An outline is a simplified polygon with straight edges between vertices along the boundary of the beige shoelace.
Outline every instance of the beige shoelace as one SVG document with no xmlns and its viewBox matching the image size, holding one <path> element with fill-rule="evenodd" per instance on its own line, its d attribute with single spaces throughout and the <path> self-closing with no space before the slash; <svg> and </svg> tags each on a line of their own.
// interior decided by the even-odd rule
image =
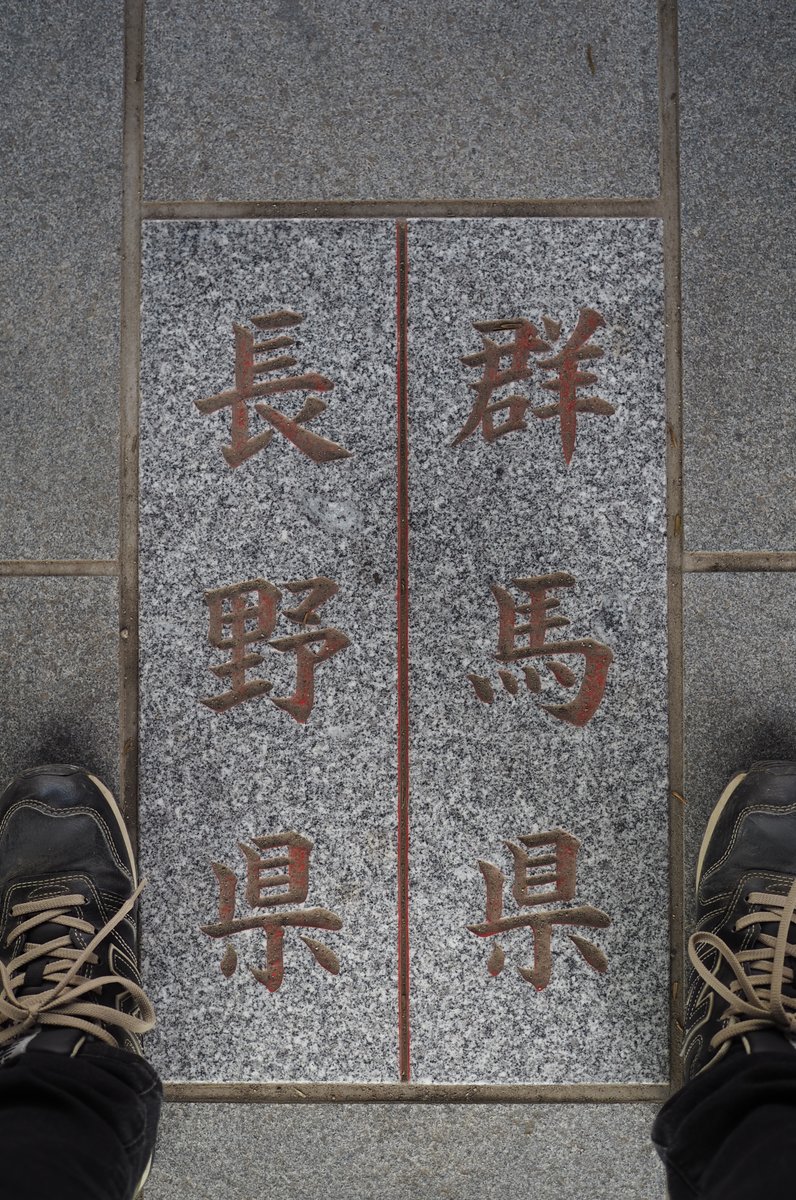
<svg viewBox="0 0 796 1200">
<path fill-rule="evenodd" d="M 786 895 L 761 892 L 749 893 L 748 904 L 761 906 L 760 910 L 744 914 L 735 924 L 737 933 L 752 925 L 778 923 L 776 937 L 761 931 L 757 939 L 757 948 L 741 951 L 736 955 L 721 938 L 711 933 L 697 932 L 690 937 L 688 949 L 690 959 L 699 976 L 728 1004 L 723 1018 L 728 1023 L 714 1035 L 709 1045 L 722 1056 L 729 1048 L 730 1040 L 748 1033 L 774 1026 L 786 1033 L 796 1036 L 796 998 L 783 993 L 783 984 L 794 985 L 794 968 L 785 965 L 785 959 L 796 960 L 796 945 L 788 940 L 796 909 L 796 881 Z M 716 971 L 723 959 L 735 976 L 729 987 L 719 980 L 715 971 L 708 970 L 699 955 L 699 949 L 714 948 L 719 954 Z"/>
<path fill-rule="evenodd" d="M 41 944 L 24 942 L 22 951 L 6 965 L 0 960 L 0 1022 L 8 1027 L 0 1029 L 0 1046 L 20 1036 L 36 1025 L 73 1027 L 114 1046 L 120 1044 L 104 1026 L 112 1025 L 127 1033 L 139 1036 L 154 1027 L 155 1011 L 143 990 L 133 982 L 118 975 L 108 975 L 90 979 L 80 975 L 82 966 L 99 962 L 94 950 L 132 910 L 144 885 L 143 881 L 112 919 L 99 930 L 82 951 L 74 947 L 68 933 Z M 26 918 L 10 932 L 5 941 L 6 948 L 22 935 L 45 923 L 51 923 L 93 934 L 96 926 L 68 911 L 88 903 L 82 894 L 65 894 L 12 906 L 11 917 Z M 120 986 L 129 994 L 140 1013 L 138 1017 L 108 1005 L 80 999 L 108 985 Z M 43 970 L 43 978 L 54 982 L 51 989 L 27 996 L 18 996 L 16 989 L 24 984 L 24 968 L 38 958 L 50 958 Z"/>
</svg>

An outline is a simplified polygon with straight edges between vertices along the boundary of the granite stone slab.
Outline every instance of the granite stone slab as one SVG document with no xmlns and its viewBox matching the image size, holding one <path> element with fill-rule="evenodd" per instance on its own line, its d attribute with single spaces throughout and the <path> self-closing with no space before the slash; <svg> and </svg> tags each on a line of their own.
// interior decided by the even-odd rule
<svg viewBox="0 0 796 1200">
<path fill-rule="evenodd" d="M 562 4 L 522 4 L 512 0 L 447 0 L 424 6 L 401 0 L 379 10 L 365 0 L 309 5 L 287 0 L 264 5 L 253 0 L 200 0 L 192 5 L 190 22 L 173 0 L 149 0 L 147 12 L 145 196 L 149 199 L 252 200 L 290 199 L 486 198 L 653 195 L 658 191 L 658 111 L 656 10 L 647 0 L 606 0 L 597 6 L 577 0 Z"/>
<path fill-rule="evenodd" d="M 395 821 L 396 804 L 395 601 L 396 382 L 395 377 L 395 229 L 390 222 L 148 222 L 144 229 L 141 448 L 141 781 L 141 865 L 151 880 L 145 907 L 144 973 L 161 1022 L 149 1046 L 157 1067 L 166 1078 L 210 1080 L 395 1080 L 397 1069 Z M 241 414 L 228 398 L 196 407 L 234 388 L 247 397 L 249 440 L 231 427 Z M 274 871 L 257 863 L 287 858 L 286 885 L 274 890 Z M 213 927 L 231 919 L 261 924 L 223 936 Z M 291 913 L 293 925 L 267 927 L 261 921 Z M 260 387 L 292 376 L 289 393 Z M 217 590 L 249 583 L 236 600 Z M 249 609 L 231 623 L 230 604 Z"/>
<path fill-rule="evenodd" d="M 0 112 L 0 142 L 4 167 L 0 229 L 0 335 L 4 363 L 1 405 L 3 436 L 0 445 L 0 558 L 104 558 L 115 554 L 117 519 L 119 305 L 123 4 L 95 0 L 74 4 L 66 0 L 9 0 L 3 6 L 0 65 L 5 101 Z"/>
<path fill-rule="evenodd" d="M 796 635 L 796 578 L 791 574 L 748 574 L 689 575 L 684 578 L 685 754 L 686 910 L 689 926 L 693 923 L 696 860 L 707 819 L 729 778 L 755 761 L 771 758 L 796 759 L 796 669 L 793 652 Z"/>
<path fill-rule="evenodd" d="M 104 578 L 3 578 L 0 586 L 0 787 L 22 769 L 51 762 L 75 762 L 100 775 L 114 789 L 118 781 L 118 628 L 116 579 Z"/>
<path fill-rule="evenodd" d="M 414 1081 L 657 1082 L 667 1078 L 667 726 L 661 228 L 656 220 L 412 221 L 409 227 L 410 728 L 412 1057 Z M 534 975 L 534 914 L 576 906 L 571 925 L 542 926 Z M 587 378 L 570 394 L 574 331 L 594 328 L 591 342 L 582 337 L 579 369 Z M 494 344 L 512 342 L 518 348 L 495 375 Z M 558 859 L 548 869 L 560 883 L 532 882 L 545 869 L 524 857 Z M 518 840 L 529 835 L 568 834 L 546 848 Z M 570 649 L 527 657 L 523 650 L 563 641 Z M 474 328 L 474 322 L 532 322 L 519 329 Z M 492 922 L 515 919 L 519 926 L 499 937 Z M 544 969 L 544 928 L 551 939 L 551 969 Z M 575 444 L 567 415 L 577 399 Z"/>
<path fill-rule="evenodd" d="M 792 550 L 796 520 L 796 408 L 793 403 L 793 379 L 796 372 L 796 322 L 794 314 L 796 152 L 793 137 L 796 103 L 793 76 L 796 39 L 792 5 L 786 0 L 692 0 L 680 6 L 680 119 L 682 232 L 684 439 L 684 533 L 688 550 Z"/>
<path fill-rule="evenodd" d="M 664 1173 L 648 1138 L 656 1107 L 650 1104 L 455 1105 L 295 1105 L 168 1104 L 164 1110 L 154 1168 L 146 1190 L 147 1200 L 247 1200 L 264 1194 L 273 1200 L 323 1200 L 330 1195 L 383 1200 L 474 1200 L 501 1195 L 531 1196 L 540 1200 L 664 1200 Z"/>
</svg>

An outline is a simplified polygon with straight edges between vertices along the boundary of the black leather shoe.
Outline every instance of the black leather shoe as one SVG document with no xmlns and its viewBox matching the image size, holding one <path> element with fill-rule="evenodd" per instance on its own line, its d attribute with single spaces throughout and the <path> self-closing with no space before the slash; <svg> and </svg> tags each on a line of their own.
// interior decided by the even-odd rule
<svg viewBox="0 0 796 1200">
<path fill-rule="evenodd" d="M 796 1053 L 791 1041 L 796 1033 L 796 762 L 762 762 L 735 776 L 726 787 L 708 821 L 697 864 L 697 927 L 689 942 L 689 955 L 693 968 L 687 999 L 683 1053 L 686 1079 L 717 1063 L 735 1048 L 747 1054 L 762 1050 Z"/>
<path fill-rule="evenodd" d="M 141 1054 L 140 1035 L 154 1026 L 154 1010 L 142 989 L 138 967 L 136 918 L 140 889 L 131 843 L 121 812 L 110 790 L 97 778 L 71 765 L 48 765 L 21 773 L 0 796 L 0 1064 L 32 1049 L 75 1055 L 94 1039 Z"/>
</svg>

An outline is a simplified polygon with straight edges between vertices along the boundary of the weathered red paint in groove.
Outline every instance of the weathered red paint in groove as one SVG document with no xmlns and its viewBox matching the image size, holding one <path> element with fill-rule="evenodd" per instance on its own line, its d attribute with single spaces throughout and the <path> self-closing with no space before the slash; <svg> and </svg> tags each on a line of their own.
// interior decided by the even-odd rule
<svg viewBox="0 0 796 1200">
<path fill-rule="evenodd" d="M 407 1083 L 410 1078 L 409 942 L 409 694 L 408 690 L 409 602 L 409 562 L 408 547 L 409 525 L 408 475 L 407 328 L 408 238 L 406 222 L 396 222 L 397 311 L 396 347 L 397 389 L 397 615 L 398 749 L 397 780 L 398 802 L 397 826 L 398 948 L 398 1049 L 400 1080 Z"/>
</svg>

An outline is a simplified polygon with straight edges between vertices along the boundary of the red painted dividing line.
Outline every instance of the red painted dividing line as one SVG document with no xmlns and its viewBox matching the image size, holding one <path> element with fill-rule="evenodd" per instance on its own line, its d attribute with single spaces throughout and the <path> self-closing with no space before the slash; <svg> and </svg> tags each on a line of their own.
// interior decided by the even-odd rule
<svg viewBox="0 0 796 1200">
<path fill-rule="evenodd" d="M 409 691 L 408 682 L 409 660 L 409 556 L 408 552 L 409 520 L 408 476 L 407 321 L 408 252 L 406 222 L 396 222 L 397 304 L 397 547 L 398 729 L 397 733 L 398 749 L 397 879 L 398 889 L 398 1045 L 400 1080 L 407 1083 L 410 1077 L 409 966 Z"/>
</svg>

